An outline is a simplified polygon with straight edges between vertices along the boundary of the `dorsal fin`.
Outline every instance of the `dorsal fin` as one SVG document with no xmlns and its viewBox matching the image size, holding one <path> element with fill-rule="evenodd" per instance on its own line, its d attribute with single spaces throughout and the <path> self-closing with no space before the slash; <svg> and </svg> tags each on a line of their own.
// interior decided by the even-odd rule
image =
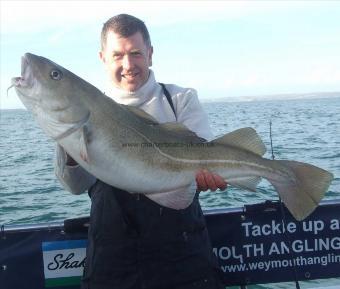
<svg viewBox="0 0 340 289">
<path fill-rule="evenodd" d="M 139 108 L 127 105 L 125 105 L 121 104 L 121 106 L 128 110 L 144 121 L 147 124 L 153 125 L 157 125 L 159 124 L 157 120 L 149 114 L 143 110 Z"/>
<path fill-rule="evenodd" d="M 166 130 L 179 136 L 186 139 L 186 141 L 197 142 L 205 142 L 205 139 L 201 138 L 194 132 L 190 130 L 183 124 L 175 122 L 169 122 L 160 124 L 158 121 L 146 112 L 141 109 L 132 106 L 126 105 L 122 105 L 121 103 L 121 106 L 131 112 L 140 119 L 146 124 L 149 125 L 153 125 L 158 128 Z"/>
<path fill-rule="evenodd" d="M 260 137 L 259 137 L 257 133 L 253 128 L 247 127 L 246 128 L 242 128 L 234 131 L 214 140 L 213 139 L 213 143 L 223 144 L 241 148 L 261 156 L 266 152 L 266 148 Z"/>
<path fill-rule="evenodd" d="M 159 127 L 174 133 L 185 138 L 189 141 L 196 142 L 205 142 L 205 139 L 201 138 L 194 132 L 190 130 L 183 124 L 175 122 L 167 122 L 169 123 L 165 123 L 159 124 Z"/>
</svg>

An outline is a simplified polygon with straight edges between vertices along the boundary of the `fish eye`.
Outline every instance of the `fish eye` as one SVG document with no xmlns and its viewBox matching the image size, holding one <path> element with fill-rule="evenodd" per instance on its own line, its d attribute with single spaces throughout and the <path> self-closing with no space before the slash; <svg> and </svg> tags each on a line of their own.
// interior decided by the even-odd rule
<svg viewBox="0 0 340 289">
<path fill-rule="evenodd" d="M 61 71 L 57 69 L 53 69 L 52 71 L 51 69 L 50 76 L 53 80 L 60 80 L 62 77 L 63 76 Z"/>
</svg>

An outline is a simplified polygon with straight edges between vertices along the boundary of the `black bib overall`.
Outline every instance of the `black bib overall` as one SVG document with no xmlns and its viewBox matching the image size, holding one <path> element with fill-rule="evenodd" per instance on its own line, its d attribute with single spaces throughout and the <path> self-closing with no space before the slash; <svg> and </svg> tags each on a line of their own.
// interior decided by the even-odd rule
<svg viewBox="0 0 340 289">
<path fill-rule="evenodd" d="M 207 289 L 224 288 L 220 283 L 218 275 L 217 260 L 213 254 L 203 214 L 197 196 L 189 207 L 183 210 L 175 210 L 163 207 L 140 194 L 132 194 L 110 186 L 98 180 L 89 190 L 92 202 L 89 233 L 88 238 L 87 257 L 82 285 L 82 289 Z M 159 83 L 162 87 L 164 93 L 177 120 L 175 108 L 170 94 L 163 83 Z"/>
<path fill-rule="evenodd" d="M 88 240 L 87 257 L 82 288 L 99 289 L 173 289 L 202 288 L 206 289 L 221 288 L 218 281 L 216 260 L 211 247 L 205 221 L 197 197 L 189 207 L 183 210 L 174 210 L 160 206 L 143 195 L 129 193 L 110 186 L 98 180 L 89 191 L 92 201 L 90 225 Z"/>
</svg>

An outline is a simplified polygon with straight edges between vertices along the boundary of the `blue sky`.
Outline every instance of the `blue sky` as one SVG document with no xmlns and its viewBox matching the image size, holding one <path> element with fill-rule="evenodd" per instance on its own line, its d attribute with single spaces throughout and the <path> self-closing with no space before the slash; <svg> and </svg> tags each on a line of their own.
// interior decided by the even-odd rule
<svg viewBox="0 0 340 289">
<path fill-rule="evenodd" d="M 79 75 L 99 88 L 103 88 L 106 78 L 104 71 L 98 57 L 100 31 L 103 23 L 111 16 L 121 13 L 132 14 L 144 20 L 149 28 L 154 49 L 153 67 L 158 81 L 197 88 L 201 100 L 229 97 L 235 97 L 290 93 L 323 92 L 340 91 L 340 1 L 165 1 L 31 1 L 1 1 L 1 97 L 0 108 L 19 108 L 23 107 L 12 89 L 6 98 L 6 91 L 12 77 L 20 75 L 20 57 L 26 52 L 34 53 L 51 59 Z"/>
</svg>

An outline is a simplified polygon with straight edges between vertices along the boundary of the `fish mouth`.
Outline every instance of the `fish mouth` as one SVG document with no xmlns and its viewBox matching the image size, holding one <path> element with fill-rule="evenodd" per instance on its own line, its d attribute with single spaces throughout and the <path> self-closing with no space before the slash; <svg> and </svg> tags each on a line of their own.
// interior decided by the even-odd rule
<svg viewBox="0 0 340 289">
<path fill-rule="evenodd" d="M 21 57 L 21 76 L 17 77 L 13 77 L 11 81 L 12 85 L 13 86 L 17 88 L 24 88 L 31 87 L 33 84 L 33 78 L 31 73 L 30 64 L 28 58 L 29 54 L 27 52 L 25 55 Z"/>
</svg>

